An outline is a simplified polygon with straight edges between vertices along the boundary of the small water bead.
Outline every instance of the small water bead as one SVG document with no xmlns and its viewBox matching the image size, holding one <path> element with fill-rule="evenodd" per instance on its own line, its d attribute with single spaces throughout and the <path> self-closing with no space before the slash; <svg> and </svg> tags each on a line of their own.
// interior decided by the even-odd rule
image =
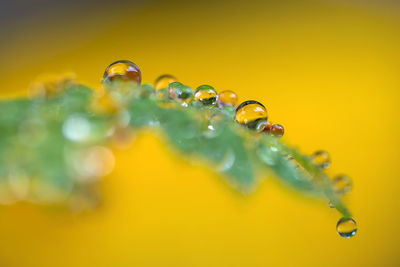
<svg viewBox="0 0 400 267">
<path fill-rule="evenodd" d="M 177 81 L 177 80 L 174 76 L 167 74 L 163 75 L 162 75 L 157 78 L 154 83 L 154 89 L 158 90 L 167 88 L 169 84 L 170 84 Z"/>
<path fill-rule="evenodd" d="M 319 167 L 321 169 L 325 169 L 329 167 L 330 163 L 330 159 L 329 155 L 326 151 L 320 150 L 318 150 L 311 155 L 311 159 L 313 163 Z"/>
<path fill-rule="evenodd" d="M 201 85 L 196 89 L 194 93 L 194 97 L 195 101 L 200 102 L 204 105 L 208 106 L 212 106 L 216 104 L 218 96 L 216 90 L 212 87 L 208 85 Z"/>
<path fill-rule="evenodd" d="M 183 85 L 181 86 L 175 87 L 170 94 L 170 98 L 172 95 L 172 98 L 183 106 L 186 107 L 193 101 L 194 96 L 193 91 L 190 87 Z"/>
<path fill-rule="evenodd" d="M 171 83 L 166 87 L 168 94 L 169 98 L 172 99 L 174 98 L 174 93 L 176 89 L 185 86 L 181 83 L 176 81 Z"/>
<path fill-rule="evenodd" d="M 186 86 L 179 82 L 171 82 L 167 87 L 168 95 L 170 99 L 173 99 L 179 103 L 183 106 L 187 107 L 189 103 L 193 100 L 194 94 L 193 96 L 193 91 L 190 87 Z"/>
<path fill-rule="evenodd" d="M 270 122 L 266 122 L 265 127 L 263 131 L 264 133 L 269 134 L 270 134 L 272 126 L 272 124 Z"/>
<path fill-rule="evenodd" d="M 249 100 L 242 103 L 237 107 L 236 111 L 235 120 L 239 123 L 251 129 L 254 129 L 258 131 L 262 131 L 266 127 L 266 123 L 268 119 L 268 114 L 266 108 L 262 104 L 258 102 L 253 100 Z"/>
<path fill-rule="evenodd" d="M 142 83 L 141 82 L 141 73 L 138 67 L 134 63 L 127 60 L 121 60 L 113 63 L 108 66 L 105 71 L 103 77 L 103 82 L 111 82 L 117 80 L 128 81 L 132 81 L 138 84 Z"/>
<path fill-rule="evenodd" d="M 337 233 L 341 236 L 345 238 L 350 238 L 354 236 L 356 234 L 357 230 L 357 226 L 355 221 L 351 218 L 347 218 L 343 217 L 338 222 L 336 227 Z"/>
<path fill-rule="evenodd" d="M 351 179 L 346 175 L 339 175 L 332 179 L 332 184 L 337 194 L 344 194 L 348 193 L 351 189 L 352 185 Z"/>
<path fill-rule="evenodd" d="M 227 90 L 225 91 L 223 91 L 218 94 L 218 98 L 217 103 L 220 108 L 227 106 L 235 107 L 237 104 L 238 100 L 238 96 L 233 91 Z"/>
<path fill-rule="evenodd" d="M 220 126 L 224 125 L 226 122 L 226 118 L 223 114 L 219 113 L 215 113 L 211 115 L 208 120 L 208 129 L 212 131 L 216 131 L 219 127 Z"/>
<path fill-rule="evenodd" d="M 271 126 L 270 133 L 271 134 L 274 136 L 278 137 L 282 137 L 284 134 L 284 127 L 282 125 L 278 124 L 275 124 Z"/>
</svg>

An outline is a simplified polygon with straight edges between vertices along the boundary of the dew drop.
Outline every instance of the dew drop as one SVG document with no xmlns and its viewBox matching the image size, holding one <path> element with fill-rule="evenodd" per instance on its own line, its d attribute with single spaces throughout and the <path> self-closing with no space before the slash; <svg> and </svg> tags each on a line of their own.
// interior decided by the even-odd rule
<svg viewBox="0 0 400 267">
<path fill-rule="evenodd" d="M 282 137 L 284 133 L 284 127 L 282 125 L 278 124 L 273 124 L 271 127 L 270 131 L 271 135 L 275 136 L 276 137 Z"/>
<path fill-rule="evenodd" d="M 208 85 L 201 85 L 196 89 L 194 93 L 194 97 L 195 101 L 199 102 L 206 106 L 212 106 L 216 104 L 218 96 L 216 90 L 212 87 Z"/>
<path fill-rule="evenodd" d="M 157 90 L 164 89 L 168 87 L 168 85 L 172 83 L 177 81 L 177 80 L 174 76 L 167 74 L 163 75 L 162 75 L 157 78 L 154 83 L 154 88 Z"/>
<path fill-rule="evenodd" d="M 332 184 L 336 193 L 340 194 L 344 194 L 348 193 L 351 189 L 352 185 L 351 179 L 346 175 L 342 175 L 344 174 L 340 175 L 339 175 L 332 179 Z"/>
<path fill-rule="evenodd" d="M 260 131 L 264 130 L 268 118 L 268 114 L 266 108 L 260 103 L 251 99 L 250 101 L 246 101 L 242 103 L 237 107 L 236 111 L 235 120 L 239 123 L 248 127 L 248 128 Z"/>
<path fill-rule="evenodd" d="M 233 91 L 227 90 L 225 91 L 223 91 L 218 94 L 218 99 L 217 101 L 218 107 L 222 108 L 226 106 L 235 107 L 237 104 L 238 100 L 238 96 Z"/>
<path fill-rule="evenodd" d="M 347 218 L 343 217 L 338 222 L 336 227 L 337 233 L 341 236 L 345 238 L 350 238 L 354 236 L 356 234 L 357 230 L 357 226 L 355 221 L 351 218 Z"/>
<path fill-rule="evenodd" d="M 311 161 L 321 169 L 325 169 L 329 167 L 330 165 L 330 159 L 329 155 L 326 151 L 320 150 L 318 150 L 311 155 Z"/>
<path fill-rule="evenodd" d="M 106 69 L 103 76 L 103 83 L 111 82 L 116 80 L 129 81 L 136 82 L 134 83 L 140 84 L 141 82 L 141 72 L 138 67 L 134 63 L 127 60 L 119 60 L 109 65 Z"/>
<path fill-rule="evenodd" d="M 270 122 L 266 122 L 265 127 L 263 130 L 264 133 L 269 134 L 270 134 L 272 126 L 272 124 Z"/>
<path fill-rule="evenodd" d="M 225 122 L 226 124 L 226 117 L 222 114 L 218 112 L 211 115 L 208 120 L 208 129 L 211 131 L 215 131 L 219 129 L 220 127 L 220 126 L 224 125 Z"/>
<path fill-rule="evenodd" d="M 183 106 L 187 107 L 193 100 L 194 96 L 193 91 L 190 87 L 184 85 L 178 82 L 174 82 L 170 84 L 169 84 L 167 88 L 168 88 L 169 97 L 179 103 Z"/>
</svg>

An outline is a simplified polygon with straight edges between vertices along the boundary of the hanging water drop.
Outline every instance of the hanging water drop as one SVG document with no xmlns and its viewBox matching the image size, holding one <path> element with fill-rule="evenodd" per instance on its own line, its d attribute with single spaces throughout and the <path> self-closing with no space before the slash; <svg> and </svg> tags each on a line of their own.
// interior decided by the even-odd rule
<svg viewBox="0 0 400 267">
<path fill-rule="evenodd" d="M 218 98 L 217 103 L 220 108 L 227 106 L 234 107 L 237 105 L 238 97 L 233 91 L 227 90 L 225 91 L 223 91 L 218 94 Z"/>
<path fill-rule="evenodd" d="M 103 83 L 111 82 L 116 80 L 129 81 L 139 84 L 141 83 L 141 73 L 138 67 L 134 63 L 127 60 L 121 60 L 113 63 L 108 66 L 105 71 L 103 77 Z"/>
<path fill-rule="evenodd" d="M 177 81 L 177 80 L 174 76 L 167 74 L 163 75 L 162 75 L 157 78 L 154 83 L 154 89 L 158 90 L 167 88 L 169 84 L 170 84 Z"/>
<path fill-rule="evenodd" d="M 357 230 L 357 226 L 355 221 L 351 218 L 347 218 L 343 217 L 338 222 L 336 227 L 337 233 L 341 236 L 345 238 L 350 238 L 354 236 L 356 234 Z"/>
<path fill-rule="evenodd" d="M 311 161 L 321 169 L 325 169 L 329 167 L 330 165 L 330 159 L 329 155 L 326 151 L 320 150 L 318 150 L 311 155 Z"/>
<path fill-rule="evenodd" d="M 207 106 L 213 106 L 216 104 L 217 100 L 217 94 L 216 90 L 212 87 L 208 85 L 201 85 L 196 89 L 194 93 L 194 97 L 195 101 L 200 102 L 204 105 Z"/>
<path fill-rule="evenodd" d="M 352 183 L 350 178 L 346 175 L 339 175 L 332 179 L 332 185 L 337 194 L 344 194 L 348 193 L 351 189 Z"/>
<path fill-rule="evenodd" d="M 235 120 L 239 123 L 251 129 L 259 131 L 263 131 L 266 125 L 268 118 L 268 114 L 266 108 L 262 104 L 258 102 L 253 100 L 249 100 L 242 103 L 237 107 L 236 111 Z"/>
</svg>

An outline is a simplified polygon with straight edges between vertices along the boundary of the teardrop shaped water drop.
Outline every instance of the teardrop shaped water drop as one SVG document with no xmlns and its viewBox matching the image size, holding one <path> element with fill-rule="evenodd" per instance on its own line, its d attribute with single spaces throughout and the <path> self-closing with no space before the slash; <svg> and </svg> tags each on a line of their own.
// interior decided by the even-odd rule
<svg viewBox="0 0 400 267">
<path fill-rule="evenodd" d="M 355 221 L 351 218 L 347 218 L 343 217 L 338 222 L 336 227 L 337 233 L 341 236 L 345 238 L 350 238 L 354 236 L 356 234 L 357 230 L 357 225 Z"/>
</svg>

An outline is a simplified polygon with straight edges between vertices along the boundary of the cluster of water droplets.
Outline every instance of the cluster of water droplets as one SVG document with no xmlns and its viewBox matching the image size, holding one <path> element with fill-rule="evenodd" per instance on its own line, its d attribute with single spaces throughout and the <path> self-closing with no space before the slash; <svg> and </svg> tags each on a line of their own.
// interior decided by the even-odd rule
<svg viewBox="0 0 400 267">
<path fill-rule="evenodd" d="M 284 127 L 279 124 L 274 124 L 269 121 L 267 108 L 261 103 L 254 100 L 247 100 L 238 105 L 238 97 L 236 93 L 229 90 L 223 91 L 218 93 L 216 89 L 209 85 L 200 85 L 194 90 L 190 87 L 179 82 L 176 77 L 165 73 L 156 79 L 153 86 L 157 98 L 172 100 L 184 107 L 192 105 L 199 105 L 203 107 L 209 107 L 230 110 L 234 112 L 234 121 L 256 132 L 266 134 L 277 137 L 282 137 L 284 133 Z M 107 83 L 118 79 L 132 81 L 138 84 L 141 82 L 141 74 L 139 69 L 134 63 L 127 61 L 118 61 L 111 64 L 104 73 L 103 82 Z M 342 217 L 337 224 L 337 231 L 340 236 L 347 238 L 354 236 L 357 230 L 356 222 L 352 218 Z M 333 189 L 338 196 L 346 195 L 351 189 L 351 179 L 345 175 L 339 175 L 330 180 Z M 310 156 L 311 162 L 321 171 L 327 170 L 331 163 L 329 155 L 326 151 L 318 150 Z M 208 120 L 208 130 L 212 132 L 216 130 L 218 125 L 225 121 L 226 117 L 219 113 L 210 113 Z M 301 166 L 294 158 L 288 155 L 288 161 L 292 162 L 298 170 Z M 334 208 L 333 204 L 329 202 L 329 207 Z M 85 125 L 81 125 L 80 127 L 87 129 Z"/>
</svg>

